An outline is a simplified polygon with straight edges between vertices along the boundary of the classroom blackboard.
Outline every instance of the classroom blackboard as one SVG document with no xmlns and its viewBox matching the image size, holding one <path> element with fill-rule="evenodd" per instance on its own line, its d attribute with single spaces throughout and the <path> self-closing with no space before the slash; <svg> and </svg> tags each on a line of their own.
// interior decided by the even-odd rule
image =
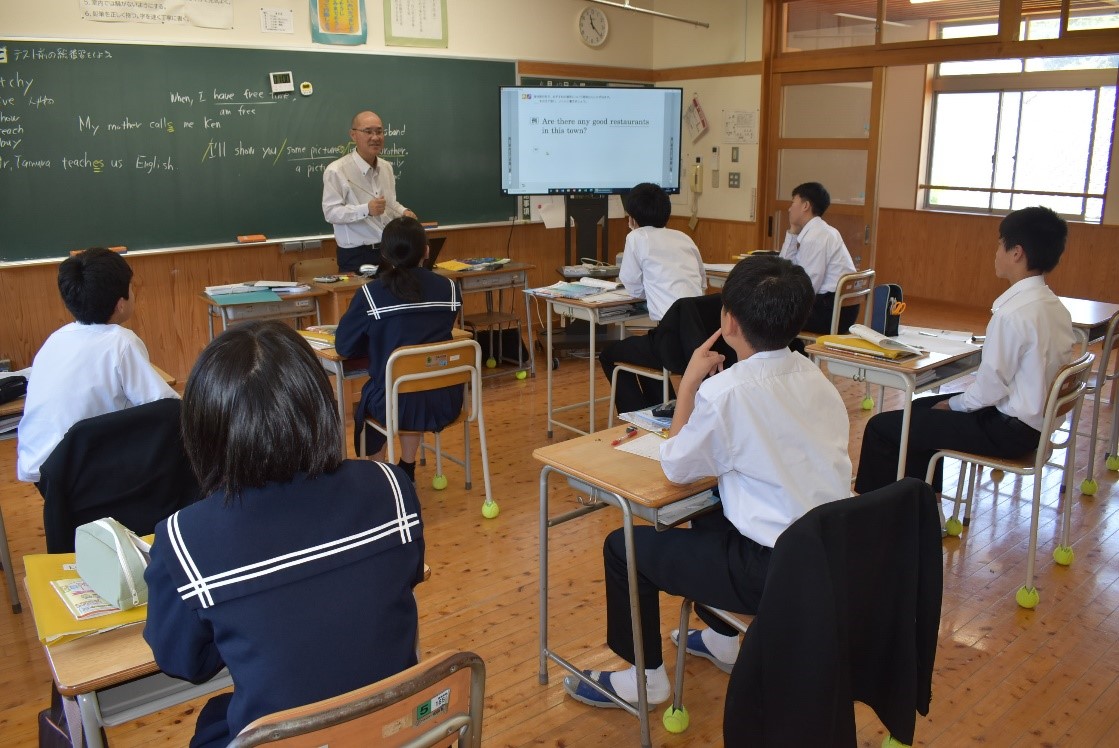
<svg viewBox="0 0 1119 748">
<path fill-rule="evenodd" d="M 0 261 L 60 257 L 79 247 L 123 244 L 131 250 L 232 242 L 242 234 L 265 234 L 270 240 L 332 233 L 321 212 L 322 169 L 352 146 L 347 135 L 353 113 L 371 108 L 381 116 L 386 130 L 384 157 L 394 164 L 399 199 L 422 219 L 445 225 L 509 220 L 514 213 L 514 200 L 500 195 L 498 147 L 499 86 L 515 83 L 512 62 L 268 49 L 0 40 Z M 272 93 L 269 73 L 289 73 L 295 91 Z M 310 84 L 310 96 L 300 92 L 303 83 Z"/>
</svg>

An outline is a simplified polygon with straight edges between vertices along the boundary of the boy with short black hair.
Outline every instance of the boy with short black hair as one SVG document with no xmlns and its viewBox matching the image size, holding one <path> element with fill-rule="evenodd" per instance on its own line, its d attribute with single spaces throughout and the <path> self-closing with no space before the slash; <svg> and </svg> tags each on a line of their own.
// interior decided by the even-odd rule
<svg viewBox="0 0 1119 748">
<path fill-rule="evenodd" d="M 961 393 L 924 397 L 913 401 L 904 474 L 924 480 L 933 454 L 942 449 L 960 450 L 998 458 L 1015 459 L 1032 452 L 1040 442 L 1047 392 L 1059 369 L 1071 360 L 1075 338 L 1068 310 L 1046 284 L 1044 275 L 1056 267 L 1064 250 L 1067 234 L 1066 221 L 1046 207 L 1031 207 L 1012 212 L 1001 221 L 994 261 L 996 276 L 1009 282 L 1011 287 L 994 301 L 976 380 Z M 896 481 L 903 411 L 891 411 L 873 416 L 865 427 L 855 489 L 862 494 Z M 934 477 L 933 490 L 941 491 L 941 462 Z"/>
<path fill-rule="evenodd" d="M 839 277 L 856 271 L 853 260 L 839 232 L 822 219 L 831 203 L 830 195 L 823 185 L 817 182 L 799 184 L 792 192 L 792 202 L 788 210 L 790 225 L 780 255 L 805 269 L 811 281 L 815 296 L 812 310 L 802 329 L 821 334 L 829 333 Z M 857 317 L 858 304 L 841 308 L 838 333 L 846 333 Z"/>
<path fill-rule="evenodd" d="M 622 197 L 631 233 L 627 237 L 618 279 L 629 294 L 645 299 L 650 319 L 658 323 L 677 299 L 702 295 L 708 285 L 701 254 L 692 239 L 682 232 L 665 227 L 671 215 L 671 204 L 668 194 L 654 183 L 640 183 Z M 617 364 L 622 362 L 659 369 L 663 365 L 654 347 L 654 330 L 643 336 L 633 336 L 607 345 L 601 352 L 600 363 L 609 381 Z M 619 413 L 638 410 L 661 403 L 663 395 L 662 384 L 624 371 L 619 373 L 615 400 Z"/>
<path fill-rule="evenodd" d="M 29 379 L 24 412 L 18 428 L 17 478 L 38 484 L 40 468 L 73 424 L 85 419 L 164 398 L 179 397 L 152 368 L 143 342 L 130 330 L 120 326 L 133 314 L 132 270 L 119 254 L 104 248 L 92 248 L 67 259 L 59 265 L 58 286 L 62 300 L 76 321 L 53 332 L 36 354 Z"/>
<path fill-rule="evenodd" d="M 669 481 L 684 484 L 712 475 L 718 478 L 721 511 L 697 517 L 690 528 L 657 532 L 653 527 L 634 527 L 633 538 L 649 703 L 660 703 L 672 696 L 663 662 L 660 639 L 659 594 L 661 590 L 729 611 L 752 614 L 758 608 L 774 543 L 789 525 L 815 506 L 848 496 L 851 467 L 848 452 L 848 414 L 837 390 L 812 362 L 787 348 L 811 308 L 813 293 L 806 272 L 785 259 L 764 256 L 736 265 L 723 288 L 722 326 L 693 355 L 682 378 L 669 439 L 661 446 L 661 465 Z M 635 660 L 623 530 L 611 532 L 604 544 L 608 646 L 631 665 Z M 702 611 L 698 614 L 712 629 L 687 631 L 687 650 L 729 672 L 736 659 L 739 641 L 734 629 Z M 637 703 L 637 671 L 634 666 L 618 672 L 587 672 L 589 677 L 626 702 Z M 568 677 L 564 687 L 574 699 L 597 707 L 617 706 L 582 681 Z M 720 335 L 735 350 L 739 362 L 722 372 L 723 356 L 711 349 Z"/>
</svg>

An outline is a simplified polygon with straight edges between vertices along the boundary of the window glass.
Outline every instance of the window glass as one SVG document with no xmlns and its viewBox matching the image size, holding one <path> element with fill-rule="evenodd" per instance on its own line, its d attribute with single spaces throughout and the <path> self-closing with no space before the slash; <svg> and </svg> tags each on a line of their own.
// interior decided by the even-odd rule
<svg viewBox="0 0 1119 748">
<path fill-rule="evenodd" d="M 995 148 L 999 109 L 999 93 L 943 93 L 936 96 L 933 124 L 933 146 L 928 181 L 935 185 L 949 185 L 963 187 L 990 188 L 992 175 L 992 156 Z M 986 206 L 986 196 L 981 203 Z"/>
<path fill-rule="evenodd" d="M 871 81 L 791 85 L 784 86 L 781 125 L 781 138 L 869 138 L 871 103 Z"/>
<path fill-rule="evenodd" d="M 883 34 L 883 42 L 901 42 L 937 38 L 939 31 L 950 27 L 954 31 L 940 38 L 959 38 L 977 36 L 996 36 L 1000 27 L 998 22 L 999 0 L 975 0 L 965 3 L 939 2 L 935 0 L 886 0 Z M 977 23 L 976 18 L 988 20 Z M 961 23 L 961 19 L 969 19 L 967 23 Z"/>
<path fill-rule="evenodd" d="M 876 4 L 853 0 L 790 0 L 780 5 L 784 15 L 782 52 L 788 52 L 875 45 Z"/>
<path fill-rule="evenodd" d="M 1071 0 L 1068 28 L 1069 32 L 1111 28 L 1119 28 L 1119 11 L 1102 8 L 1099 0 Z"/>
</svg>

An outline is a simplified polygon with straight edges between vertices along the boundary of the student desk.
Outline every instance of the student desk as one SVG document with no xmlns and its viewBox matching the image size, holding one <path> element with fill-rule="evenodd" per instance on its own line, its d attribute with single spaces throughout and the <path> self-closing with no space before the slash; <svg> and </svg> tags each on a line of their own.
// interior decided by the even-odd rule
<svg viewBox="0 0 1119 748">
<path fill-rule="evenodd" d="M 10 601 L 14 613 L 20 613 L 22 609 L 18 594 L 2 512 L 0 512 L 0 564 L 2 564 L 7 581 Z M 25 398 L 20 398 L 0 406 L 0 418 L 16 416 L 23 412 Z M 177 379 L 153 364 L 151 366 L 162 379 L 170 386 L 174 386 Z"/>
<path fill-rule="evenodd" d="M 622 324 L 635 320 L 648 318 L 647 312 L 624 311 L 624 307 L 631 307 L 643 300 L 632 298 L 624 300 L 596 301 L 539 295 L 528 289 L 526 296 L 532 295 L 543 299 L 547 305 L 546 323 L 547 377 L 547 437 L 553 437 L 553 425 L 581 435 L 594 432 L 596 428 L 596 405 L 599 400 L 595 397 L 597 360 L 596 353 L 596 326 Z M 588 400 L 558 407 L 553 405 L 553 373 L 551 363 L 553 359 L 553 319 L 555 315 L 589 322 Z M 588 432 L 554 418 L 556 413 L 585 407 L 589 409 Z"/>
<path fill-rule="evenodd" d="M 486 270 L 454 271 L 434 270 L 439 274 L 458 282 L 464 296 L 470 293 L 486 293 L 486 313 L 461 317 L 464 326 L 482 329 L 520 328 L 520 318 L 513 310 L 503 311 L 503 290 L 528 290 L 528 271 L 534 269 L 534 265 L 517 262 L 510 262 L 495 268 Z M 348 308 L 356 292 L 371 279 L 358 275 L 354 275 L 333 283 L 312 283 L 312 288 L 320 290 L 327 294 L 325 315 L 327 322 L 336 324 Z M 527 296 L 525 302 L 525 318 L 528 330 L 528 372 L 535 376 L 533 331 Z M 523 367 L 518 348 L 517 367 Z M 495 306 L 493 295 L 496 290 L 499 298 Z"/>
<path fill-rule="evenodd" d="M 342 455 L 346 454 L 348 439 L 345 428 L 346 418 L 346 398 L 344 380 L 349 379 L 364 378 L 368 376 L 368 358 L 347 359 L 338 354 L 334 347 L 328 348 L 314 348 L 315 352 L 324 368 L 334 379 L 337 408 L 340 422 L 343 426 L 341 443 Z M 471 333 L 459 328 L 452 328 L 452 340 L 472 339 Z"/>
<path fill-rule="evenodd" d="M 229 672 L 224 670 L 208 682 L 198 685 L 172 678 L 159 671 L 150 648 L 143 638 L 143 625 L 133 624 L 97 634 L 93 634 L 59 644 L 44 645 L 56 687 L 63 698 L 72 733 L 80 729 L 71 717 L 80 711 L 80 728 L 84 732 L 86 744 L 92 748 L 104 748 L 100 730 L 104 726 L 115 726 L 233 685 Z M 51 555 L 58 560 L 59 579 L 67 576 L 62 571 L 63 564 L 74 564 L 74 553 Z M 51 579 L 34 579 L 29 576 L 24 581 L 29 597 L 34 587 L 50 583 Z M 79 744 L 72 735 L 72 744 Z"/>
<path fill-rule="evenodd" d="M 708 491 L 717 484 L 713 477 L 685 485 L 672 484 L 664 475 L 659 464 L 647 458 L 621 451 L 611 446 L 612 441 L 625 433 L 626 426 L 619 426 L 607 430 L 535 449 L 533 456 L 544 464 L 540 474 L 540 642 L 539 683 L 548 684 L 547 662 L 551 659 L 576 677 L 583 678 L 581 670 L 548 648 L 548 529 L 609 506 L 617 507 L 622 513 L 629 581 L 629 598 L 632 616 L 639 699 L 637 710 L 628 704 L 619 704 L 640 721 L 641 746 L 647 748 L 651 745 L 644 670 L 643 645 L 637 594 L 637 573 L 634 561 L 633 526 L 635 517 L 646 520 L 661 530 L 673 526 L 709 509 L 715 501 Z M 549 479 L 553 473 L 560 475 L 577 491 L 589 495 L 593 503 L 554 517 L 549 516 Z"/>
<path fill-rule="evenodd" d="M 1114 304 L 1070 297 L 1057 297 L 1070 313 L 1074 330 L 1084 349 L 1103 338 L 1110 320 L 1119 310 L 1119 304 Z"/>
<path fill-rule="evenodd" d="M 214 319 L 221 319 L 223 332 L 231 323 L 254 320 L 296 320 L 314 315 L 317 324 L 321 324 L 319 298 L 325 295 L 324 291 L 313 287 L 309 291 L 276 295 L 280 297 L 277 301 L 256 302 L 248 304 L 232 304 L 222 305 L 204 292 L 199 292 L 198 297 L 206 307 L 209 336 L 209 341 L 214 339 Z"/>
<path fill-rule="evenodd" d="M 903 410 L 897 479 L 904 477 L 913 396 L 918 393 L 929 391 L 976 371 L 981 359 L 981 348 L 977 346 L 972 351 L 953 354 L 930 352 L 918 357 L 900 361 L 885 359 L 828 348 L 820 344 L 814 343 L 806 347 L 806 353 L 816 362 L 827 362 L 829 375 L 849 378 L 856 382 L 865 382 L 904 391 Z"/>
</svg>

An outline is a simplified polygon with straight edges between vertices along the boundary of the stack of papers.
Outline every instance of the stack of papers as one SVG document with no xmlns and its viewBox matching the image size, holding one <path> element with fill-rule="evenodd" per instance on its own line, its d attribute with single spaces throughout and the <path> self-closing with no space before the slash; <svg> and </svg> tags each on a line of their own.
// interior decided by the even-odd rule
<svg viewBox="0 0 1119 748">
<path fill-rule="evenodd" d="M 236 283 L 234 284 L 227 284 L 205 287 L 205 293 L 212 297 L 223 295 L 255 292 L 260 290 L 250 284 Z"/>
<path fill-rule="evenodd" d="M 851 326 L 851 335 L 827 335 L 818 337 L 816 342 L 825 347 L 888 359 L 901 359 L 923 355 L 927 352 L 924 348 L 906 343 L 894 338 L 887 337 L 865 326 L 856 324 Z"/>
<path fill-rule="evenodd" d="M 539 296 L 585 299 L 591 301 L 626 301 L 638 298 L 621 289 L 618 284 L 593 278 L 583 278 L 577 283 L 561 281 L 546 287 L 533 289 L 532 293 Z"/>
<path fill-rule="evenodd" d="M 663 437 L 667 437 L 672 421 L 672 417 L 658 417 L 652 415 L 652 408 L 642 410 L 619 414 L 619 419 L 635 425 L 645 430 L 653 432 Z"/>
<path fill-rule="evenodd" d="M 312 347 L 318 349 L 325 349 L 334 347 L 337 325 L 332 324 L 328 325 L 317 325 L 311 326 L 306 329 L 298 331 L 301 336 L 305 338 Z"/>
<path fill-rule="evenodd" d="M 144 622 L 147 614 L 147 605 L 140 605 L 125 611 L 111 612 L 78 620 L 67 606 L 54 583 L 65 580 L 80 580 L 76 570 L 75 553 L 62 554 L 31 554 L 23 556 L 25 567 L 28 593 L 31 598 L 34 620 L 40 641 L 45 644 L 56 644 L 119 627 Z M 154 540 L 149 535 L 146 540 Z"/>
<path fill-rule="evenodd" d="M 467 258 L 460 260 L 448 260 L 436 263 L 435 268 L 454 272 L 463 271 L 493 269 L 510 262 L 510 258 L 503 258 L 485 257 L 483 258 Z"/>
</svg>

